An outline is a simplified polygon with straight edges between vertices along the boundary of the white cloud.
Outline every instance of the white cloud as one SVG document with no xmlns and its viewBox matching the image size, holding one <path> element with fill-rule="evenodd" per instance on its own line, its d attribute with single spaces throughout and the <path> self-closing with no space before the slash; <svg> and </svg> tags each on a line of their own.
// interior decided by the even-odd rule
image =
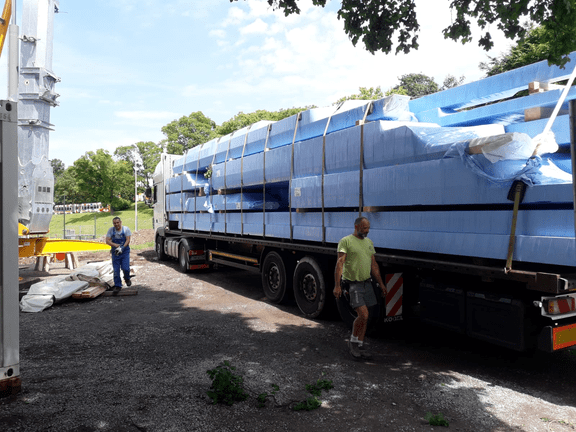
<svg viewBox="0 0 576 432">
<path fill-rule="evenodd" d="M 209 36 L 214 37 L 220 39 L 222 39 L 226 37 L 226 32 L 222 29 L 214 29 L 209 32 Z"/>
<path fill-rule="evenodd" d="M 165 111 L 118 111 L 114 113 L 117 117 L 125 119 L 131 119 L 158 120 L 162 120 L 174 118 L 174 116 L 178 116 L 178 113 L 171 112 Z"/>
<path fill-rule="evenodd" d="M 269 25 L 263 21 L 259 18 L 255 20 L 255 21 L 248 25 L 240 29 L 240 33 L 244 35 L 251 34 L 263 34 L 267 33 Z"/>
</svg>

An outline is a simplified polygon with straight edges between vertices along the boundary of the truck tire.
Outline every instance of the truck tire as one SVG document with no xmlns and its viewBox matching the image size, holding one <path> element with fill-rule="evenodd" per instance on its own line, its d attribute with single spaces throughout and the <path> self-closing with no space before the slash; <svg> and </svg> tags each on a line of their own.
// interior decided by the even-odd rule
<svg viewBox="0 0 576 432">
<path fill-rule="evenodd" d="M 189 262 L 188 258 L 189 250 L 188 245 L 185 241 L 181 241 L 178 248 L 179 253 L 178 254 L 178 269 L 183 273 L 187 273 L 189 270 Z"/>
<path fill-rule="evenodd" d="M 308 318 L 316 318 L 322 315 L 324 311 L 326 303 L 326 286 L 324 277 L 321 268 L 315 259 L 311 257 L 305 257 L 299 261 L 294 272 L 293 285 L 295 299 L 301 312 Z"/>
<path fill-rule="evenodd" d="M 265 296 L 272 302 L 278 304 L 286 300 L 289 289 L 293 285 L 292 281 L 293 275 L 293 265 L 289 262 L 282 259 L 281 255 L 274 251 L 272 251 L 266 255 L 262 267 L 262 285 Z"/>
<path fill-rule="evenodd" d="M 155 249 L 157 257 L 159 261 L 165 261 L 169 258 L 168 257 L 164 250 L 164 237 L 157 235 L 155 241 Z"/>
<path fill-rule="evenodd" d="M 367 328 L 367 332 L 371 332 L 377 328 L 381 320 L 382 310 L 382 301 L 381 290 L 372 284 L 378 303 L 376 305 L 369 307 L 369 315 Z M 338 312 L 343 322 L 352 330 L 353 323 L 357 316 L 355 310 L 351 307 L 348 299 L 342 296 L 337 301 L 337 306 Z"/>
</svg>

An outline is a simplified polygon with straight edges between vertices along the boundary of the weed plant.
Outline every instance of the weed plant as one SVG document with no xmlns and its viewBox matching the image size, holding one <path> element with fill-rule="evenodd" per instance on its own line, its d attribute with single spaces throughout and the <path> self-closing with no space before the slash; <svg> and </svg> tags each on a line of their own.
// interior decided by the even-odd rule
<svg viewBox="0 0 576 432">
<path fill-rule="evenodd" d="M 225 361 L 215 368 L 207 371 L 207 373 L 212 380 L 212 384 L 209 391 L 207 391 L 208 396 L 212 399 L 213 404 L 220 403 L 231 406 L 236 402 L 240 402 L 246 400 L 248 396 L 243 387 L 243 378 L 240 376 L 235 374 L 234 372 L 236 368 L 231 365 L 229 361 Z"/>
</svg>

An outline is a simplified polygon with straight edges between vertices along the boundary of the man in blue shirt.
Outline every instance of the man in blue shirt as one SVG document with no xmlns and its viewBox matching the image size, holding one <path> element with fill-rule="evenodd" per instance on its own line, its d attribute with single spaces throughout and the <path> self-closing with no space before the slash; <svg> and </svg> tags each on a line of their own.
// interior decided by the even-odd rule
<svg viewBox="0 0 576 432">
<path fill-rule="evenodd" d="M 124 273 L 124 279 L 127 286 L 131 286 L 130 273 L 130 250 L 129 245 L 131 237 L 131 230 L 127 227 L 123 227 L 121 220 L 118 216 L 113 219 L 113 226 L 108 231 L 106 237 L 106 243 L 111 246 L 111 251 L 114 274 L 114 290 L 121 290 L 122 284 L 120 270 Z"/>
</svg>

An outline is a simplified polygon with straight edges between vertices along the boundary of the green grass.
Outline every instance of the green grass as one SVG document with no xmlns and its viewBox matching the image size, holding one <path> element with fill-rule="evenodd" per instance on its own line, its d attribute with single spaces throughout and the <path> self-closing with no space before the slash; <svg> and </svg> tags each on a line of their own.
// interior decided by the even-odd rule
<svg viewBox="0 0 576 432">
<path fill-rule="evenodd" d="M 127 210 L 110 213 L 106 212 L 90 213 L 66 214 L 65 218 L 67 231 L 73 229 L 76 233 L 89 234 L 94 234 L 94 225 L 96 222 L 96 237 L 104 236 L 109 228 L 112 227 L 112 219 L 117 216 L 122 219 L 122 224 L 128 227 L 133 231 L 135 230 L 135 217 L 134 204 Z M 153 209 L 149 207 L 144 203 L 140 202 L 138 205 L 138 230 L 145 229 L 152 229 Z M 64 215 L 54 215 L 51 220 L 49 237 L 62 237 L 64 225 Z"/>
</svg>

